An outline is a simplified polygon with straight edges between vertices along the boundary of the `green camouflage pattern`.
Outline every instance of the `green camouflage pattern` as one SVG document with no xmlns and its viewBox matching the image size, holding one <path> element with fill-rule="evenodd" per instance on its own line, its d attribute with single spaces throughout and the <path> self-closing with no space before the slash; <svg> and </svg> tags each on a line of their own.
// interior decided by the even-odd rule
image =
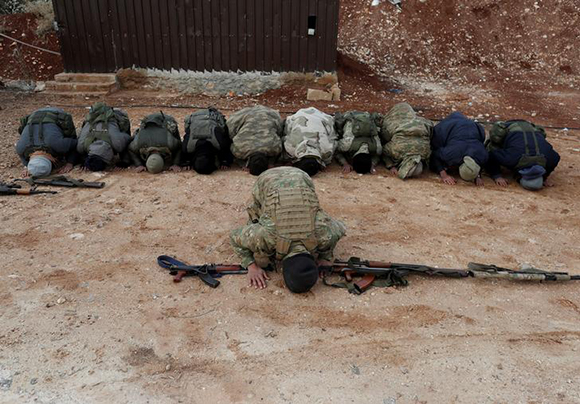
<svg viewBox="0 0 580 404">
<path fill-rule="evenodd" d="M 384 144 L 383 153 L 383 158 L 387 168 L 398 166 L 407 158 L 413 156 L 420 156 L 421 160 L 427 161 L 431 154 L 430 140 L 432 135 L 434 124 L 429 120 L 418 116 L 411 106 L 406 103 L 398 103 L 383 117 L 383 122 L 381 130 L 381 138 Z"/>
<path fill-rule="evenodd" d="M 288 117 L 285 122 L 283 144 L 287 159 L 294 162 L 306 157 L 314 157 L 324 166 L 331 163 L 337 142 L 337 135 L 334 128 L 334 118 L 331 116 L 322 112 L 314 107 L 298 110 L 294 115 Z"/>
<path fill-rule="evenodd" d="M 230 239 L 234 250 L 241 260 L 241 265 L 246 268 L 254 262 L 263 267 L 275 258 L 278 239 L 275 221 L 269 213 L 272 207 L 268 206 L 269 196 L 283 188 L 306 188 L 315 193 L 314 185 L 310 177 L 302 170 L 292 167 L 279 167 L 268 170 L 260 175 L 253 188 L 252 199 L 248 207 L 249 221 L 247 225 L 236 229 L 231 232 Z M 330 217 L 315 203 L 314 209 L 317 209 L 314 226 L 317 243 L 315 254 L 322 260 L 332 260 L 334 248 L 338 242 L 346 233 L 346 228 L 343 223 Z M 308 249 L 301 243 L 293 242 L 284 258 L 303 253 L 309 253 Z"/>
<path fill-rule="evenodd" d="M 262 153 L 269 157 L 275 157 L 280 156 L 282 149 L 282 143 L 281 139 L 282 131 L 282 120 L 280 114 L 276 111 L 270 108 L 259 105 L 257 106 L 245 108 L 232 114 L 227 120 L 227 125 L 232 142 L 231 151 L 235 158 L 242 160 L 247 160 L 253 153 Z"/>
</svg>

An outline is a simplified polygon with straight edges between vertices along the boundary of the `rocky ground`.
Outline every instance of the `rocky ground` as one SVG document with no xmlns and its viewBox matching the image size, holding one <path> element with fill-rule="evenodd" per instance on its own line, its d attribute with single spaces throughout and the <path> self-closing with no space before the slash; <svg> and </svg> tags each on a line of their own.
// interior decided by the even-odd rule
<svg viewBox="0 0 580 404">
<path fill-rule="evenodd" d="M 72 176 L 107 182 L 104 190 L 62 190 L 58 195 L 0 198 L 2 221 L 0 244 L 3 260 L 1 275 L 0 402 L 83 403 L 87 402 L 346 403 L 520 402 L 525 403 L 580 402 L 580 295 L 578 285 L 412 278 L 408 288 L 371 290 L 361 297 L 320 285 L 305 296 L 291 295 L 284 287 L 280 274 L 274 274 L 267 290 L 253 291 L 243 277 L 224 278 L 221 287 L 212 291 L 194 278 L 177 285 L 154 261 L 159 254 L 171 254 L 191 263 L 236 261 L 228 240 L 229 230 L 245 222 L 244 206 L 255 178 L 235 169 L 204 177 L 191 172 L 153 175 L 124 172 L 101 175 L 73 172 Z M 343 175 L 336 165 L 314 178 L 322 205 L 332 215 L 344 221 L 350 230 L 335 252 L 340 258 L 359 257 L 462 268 L 471 260 L 513 267 L 528 263 L 546 269 L 580 273 L 579 139 L 577 130 L 549 130 L 549 136 L 563 158 L 553 177 L 556 187 L 532 194 L 513 184 L 507 189 L 496 188 L 488 178 L 484 190 L 462 183 L 454 187 L 444 186 L 433 173 L 405 183 L 387 174 L 383 166 L 375 176 Z M 161 108 L 181 120 L 192 110 L 171 105 L 217 105 L 228 114 L 246 104 L 264 103 L 287 113 L 303 104 L 297 88 L 252 98 L 182 98 L 176 95 L 121 92 L 105 100 L 114 105 L 126 105 L 135 126 L 139 118 Z M 91 100 L 2 91 L 0 101 L 2 180 L 18 177 L 21 169 L 13 152 L 18 117 L 45 104 L 64 105 L 79 123 Z M 318 104 L 324 111 L 344 110 L 381 97 L 385 106 L 401 100 L 434 107 L 425 111 L 444 114 L 449 95 L 459 89 L 426 93 L 405 92 L 398 94 L 362 91 L 371 84 L 346 77 L 348 101 Z M 553 116 L 538 107 L 538 116 L 546 124 L 569 125 L 577 104 L 570 104 L 562 116 Z M 481 114 L 508 112 L 493 104 Z M 468 94 L 453 101 L 468 109 Z M 486 100 L 495 97 L 480 90 Z"/>
<path fill-rule="evenodd" d="M 371 290 L 360 297 L 320 285 L 304 296 L 291 295 L 284 287 L 280 274 L 274 274 L 268 288 L 259 292 L 248 287 L 244 277 L 225 277 L 219 289 L 211 290 L 194 278 L 175 285 L 154 259 L 160 254 L 174 255 L 189 263 L 235 262 L 227 232 L 245 221 L 244 206 L 255 178 L 236 169 L 204 177 L 191 172 L 152 175 L 127 172 L 96 174 L 73 171 L 71 176 L 107 183 L 103 190 L 63 189 L 56 195 L 0 198 L 0 302 L 0 403 L 92 403 L 103 402 L 170 403 L 580 403 L 580 288 L 576 283 L 542 284 L 493 281 L 411 278 L 408 288 Z M 161 109 L 180 120 L 197 107 L 215 105 L 228 115 L 245 106 L 261 103 L 287 114 L 311 104 L 327 112 L 363 109 L 381 112 L 404 100 L 433 120 L 457 109 L 484 122 L 521 117 L 549 126 L 548 137 L 563 158 L 553 176 L 555 187 L 534 194 L 512 183 L 506 190 L 495 186 L 488 177 L 483 190 L 462 182 L 452 187 L 443 185 L 433 173 L 405 182 L 389 175 L 383 166 L 375 176 L 343 175 L 335 165 L 314 178 L 323 209 L 348 224 L 348 234 L 337 246 L 338 258 L 358 257 L 463 268 L 471 260 L 516 268 L 524 264 L 580 275 L 580 135 L 577 49 L 572 46 L 578 35 L 578 3 L 570 0 L 516 2 L 403 0 L 400 14 L 387 0 L 372 8 L 369 0 L 343 0 L 341 13 L 339 76 L 343 101 L 307 103 L 305 87 L 294 86 L 251 97 L 193 97 L 176 94 L 121 91 L 103 100 L 128 110 L 134 127 L 144 115 Z M 59 105 L 72 113 L 78 125 L 94 98 L 0 91 L 0 181 L 20 177 L 21 168 L 14 152 L 19 117 L 45 105 Z M 0 40 L 0 77 L 43 79 L 30 59 L 22 70 L 35 73 L 22 78 L 12 58 L 1 56 L 15 47 Z M 41 62 L 57 71 L 57 61 Z"/>
</svg>

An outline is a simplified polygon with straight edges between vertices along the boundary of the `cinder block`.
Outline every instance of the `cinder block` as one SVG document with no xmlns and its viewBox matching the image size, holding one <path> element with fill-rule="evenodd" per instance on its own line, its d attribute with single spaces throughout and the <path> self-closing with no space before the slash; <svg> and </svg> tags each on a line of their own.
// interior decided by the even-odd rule
<svg viewBox="0 0 580 404">
<path fill-rule="evenodd" d="M 326 91 L 315 89 L 308 89 L 307 96 L 307 100 L 312 101 L 331 101 L 332 99 L 332 93 Z"/>
</svg>

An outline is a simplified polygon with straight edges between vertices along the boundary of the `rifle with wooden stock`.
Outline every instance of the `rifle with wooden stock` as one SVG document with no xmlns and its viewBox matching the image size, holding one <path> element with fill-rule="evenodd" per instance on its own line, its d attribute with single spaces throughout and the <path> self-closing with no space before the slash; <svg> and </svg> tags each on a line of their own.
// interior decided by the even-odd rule
<svg viewBox="0 0 580 404">
<path fill-rule="evenodd" d="M 394 263 L 362 260 L 357 257 L 351 257 L 348 261 L 336 260 L 329 266 L 323 266 L 319 268 L 324 283 L 329 286 L 347 288 L 352 294 L 362 294 L 372 286 L 404 286 L 408 284 L 406 277 L 413 274 L 454 278 L 497 278 L 515 280 L 538 281 L 561 281 L 580 280 L 580 275 L 571 275 L 566 272 L 552 272 L 531 268 L 523 270 L 514 270 L 486 264 L 469 263 L 467 270 L 459 269 L 439 268 L 423 265 Z M 220 283 L 216 278 L 226 275 L 238 275 L 247 274 L 248 271 L 238 264 L 207 264 L 191 266 L 166 255 L 158 256 L 158 264 L 162 267 L 169 270 L 170 275 L 174 275 L 174 282 L 181 282 L 185 276 L 196 276 L 212 288 L 216 288 Z M 328 279 L 331 274 L 339 275 L 345 278 L 346 282 L 331 283 Z"/>
<path fill-rule="evenodd" d="M 571 275 L 566 272 L 551 272 L 533 268 L 518 270 L 509 269 L 489 264 L 469 263 L 467 270 L 461 269 L 438 268 L 425 265 L 395 263 L 371 261 L 364 261 L 357 257 L 352 257 L 347 261 L 336 260 L 331 267 L 322 268 L 324 283 L 330 286 L 347 288 L 352 294 L 361 294 L 373 285 L 380 286 L 407 286 L 406 277 L 411 274 L 417 274 L 431 276 L 439 276 L 453 278 L 496 278 L 523 281 L 561 281 L 580 280 L 580 275 Z M 347 283 L 331 283 L 327 281 L 327 276 L 332 273 L 343 275 Z M 356 282 L 353 277 L 361 277 Z"/>
<path fill-rule="evenodd" d="M 17 195 L 23 195 L 46 194 L 56 194 L 57 192 L 53 191 L 39 190 L 35 188 L 37 187 L 33 187 L 26 189 L 22 189 L 20 185 L 11 183 L 6 183 L 0 182 L 0 196 Z"/>
</svg>

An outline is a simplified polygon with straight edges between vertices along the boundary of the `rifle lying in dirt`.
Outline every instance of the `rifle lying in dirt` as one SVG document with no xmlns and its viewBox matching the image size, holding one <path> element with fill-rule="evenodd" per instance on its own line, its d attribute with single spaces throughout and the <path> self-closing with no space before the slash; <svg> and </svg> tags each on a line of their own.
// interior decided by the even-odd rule
<svg viewBox="0 0 580 404">
<path fill-rule="evenodd" d="M 532 268 L 518 271 L 491 265 L 470 263 L 467 270 L 459 269 L 436 268 L 423 265 L 392 263 L 365 261 L 357 257 L 352 257 L 347 261 L 335 260 L 333 265 L 319 268 L 325 284 L 329 286 L 347 288 L 352 294 L 362 294 L 372 286 L 404 286 L 408 284 L 406 277 L 411 274 L 417 274 L 455 278 L 501 278 L 515 280 L 540 281 L 559 281 L 580 280 L 580 275 L 571 275 L 565 272 L 550 272 Z M 171 257 L 163 255 L 158 257 L 158 264 L 165 269 L 169 269 L 169 273 L 174 276 L 174 282 L 180 282 L 186 276 L 197 276 L 205 283 L 214 288 L 221 283 L 216 279 L 224 275 L 238 275 L 247 274 L 248 271 L 239 265 L 219 264 L 207 264 L 195 266 L 190 266 Z M 330 283 L 327 277 L 332 274 L 338 274 L 345 277 L 346 282 Z M 355 281 L 354 277 L 361 278 Z"/>
<path fill-rule="evenodd" d="M 431 276 L 439 276 L 455 278 L 501 278 L 515 280 L 540 281 L 559 281 L 580 280 L 580 275 L 571 275 L 565 272 L 550 272 L 532 268 L 518 271 L 493 265 L 469 263 L 467 270 L 459 269 L 438 268 L 422 265 L 364 261 L 357 257 L 352 257 L 347 261 L 336 260 L 331 267 L 321 268 L 324 283 L 329 286 L 347 288 L 352 294 L 361 294 L 372 286 L 406 286 L 408 282 L 405 278 L 410 274 L 419 274 Z M 346 282 L 332 283 L 328 282 L 327 277 L 331 273 L 337 273 L 345 277 Z M 361 277 L 359 281 L 354 281 L 353 277 Z"/>
<path fill-rule="evenodd" d="M 58 192 L 52 191 L 38 190 L 34 187 L 27 189 L 22 189 L 20 185 L 15 184 L 11 183 L 6 183 L 0 182 L 0 195 L 23 195 L 46 194 L 55 194 Z"/>
<path fill-rule="evenodd" d="M 26 182 L 32 186 L 37 185 L 64 187 L 94 188 L 103 188 L 106 184 L 103 182 L 87 182 L 81 179 L 74 179 L 70 177 L 62 175 L 58 175 L 60 176 L 55 176 L 39 178 L 32 177 L 24 179 L 19 179 L 15 181 L 19 181 Z"/>
<path fill-rule="evenodd" d="M 163 255 L 158 257 L 157 261 L 160 266 L 166 269 L 169 269 L 169 273 L 174 276 L 173 281 L 176 282 L 181 282 L 184 277 L 189 276 L 197 276 L 210 287 L 215 288 L 219 286 L 220 282 L 216 279 L 224 275 L 236 275 L 247 274 L 248 271 L 239 265 L 205 264 L 204 265 L 192 266 L 186 264 L 166 255 Z"/>
</svg>

